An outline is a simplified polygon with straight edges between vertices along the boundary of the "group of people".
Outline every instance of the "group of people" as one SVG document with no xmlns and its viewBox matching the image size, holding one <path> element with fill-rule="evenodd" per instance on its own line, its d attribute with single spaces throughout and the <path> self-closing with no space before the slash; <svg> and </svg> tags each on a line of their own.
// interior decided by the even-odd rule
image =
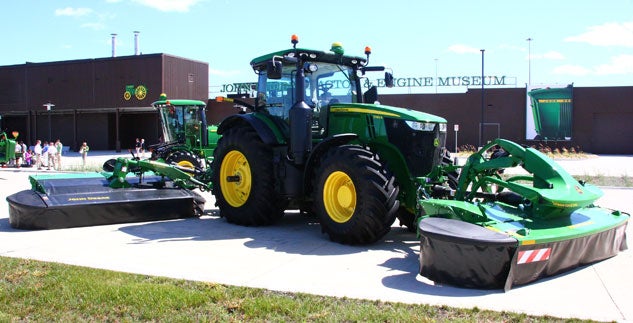
<svg viewBox="0 0 633 323">
<path fill-rule="evenodd" d="M 22 141 L 18 141 L 15 148 L 16 158 L 9 164 L 18 167 L 24 166 L 29 167 L 35 167 L 39 170 L 43 169 L 52 170 L 62 170 L 62 161 L 63 145 L 58 138 L 55 142 L 51 141 L 51 142 L 36 140 L 36 143 L 30 148 Z M 89 148 L 86 142 L 83 142 L 79 150 L 80 155 L 82 156 L 83 166 L 86 166 L 87 155 Z"/>
<path fill-rule="evenodd" d="M 54 142 L 49 142 L 45 141 L 37 140 L 33 147 L 33 151 L 30 153 L 31 157 L 31 163 L 28 165 L 33 165 L 39 169 L 46 168 L 49 170 L 62 170 L 62 159 L 63 145 L 59 138 Z M 16 150 L 17 152 L 17 145 Z"/>
</svg>

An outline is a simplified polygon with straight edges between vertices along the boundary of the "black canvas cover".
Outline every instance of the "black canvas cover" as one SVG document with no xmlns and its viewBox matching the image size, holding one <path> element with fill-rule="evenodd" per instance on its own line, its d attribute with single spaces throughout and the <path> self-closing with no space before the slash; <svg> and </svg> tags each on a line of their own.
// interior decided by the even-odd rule
<svg viewBox="0 0 633 323">
<path fill-rule="evenodd" d="M 194 192 L 178 188 L 155 188 L 150 185 L 140 185 L 130 188 L 113 189 L 109 187 L 105 178 L 87 178 L 47 179 L 38 181 L 47 193 L 43 193 L 33 190 L 25 190 L 6 197 L 9 207 L 9 222 L 12 227 L 20 229 L 53 229 L 107 224 L 150 221 L 180 218 L 195 216 L 195 203 L 203 203 L 204 199 Z"/>
<path fill-rule="evenodd" d="M 516 239 L 510 237 L 467 222 L 441 218 L 426 218 L 419 222 L 419 230 L 421 242 L 420 261 L 420 274 L 436 282 L 449 284 L 463 287 L 489 289 L 503 288 L 510 269 L 510 262 L 514 256 L 518 243 Z"/>
<path fill-rule="evenodd" d="M 526 284 L 542 278 L 562 273 L 575 268 L 609 258 L 626 249 L 626 230 L 627 222 L 604 231 L 582 237 L 540 244 L 519 245 L 517 240 L 505 234 L 466 222 L 451 219 L 435 218 L 426 218 L 419 222 L 419 230 L 421 243 L 420 260 L 420 274 L 436 282 L 449 284 L 461 287 L 488 289 L 502 289 L 509 290 L 513 286 Z"/>
</svg>

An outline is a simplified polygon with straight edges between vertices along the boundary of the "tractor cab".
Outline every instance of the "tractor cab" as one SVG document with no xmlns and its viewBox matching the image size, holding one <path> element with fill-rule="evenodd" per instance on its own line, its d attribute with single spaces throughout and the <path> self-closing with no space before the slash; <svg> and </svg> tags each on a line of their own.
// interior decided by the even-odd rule
<svg viewBox="0 0 633 323">
<path fill-rule="evenodd" d="M 194 100 L 167 100 L 165 96 L 161 95 L 161 99 L 153 103 L 152 106 L 157 109 L 160 115 L 162 134 L 162 143 L 176 143 L 192 147 L 200 147 L 206 145 L 206 129 L 205 102 Z"/>
<path fill-rule="evenodd" d="M 329 110 L 333 105 L 342 104 L 365 103 L 374 103 L 377 99 L 377 89 L 374 84 L 363 94 L 363 87 L 370 83 L 364 78 L 367 71 L 385 71 L 386 67 L 367 67 L 368 60 L 371 50 L 368 46 L 365 50 L 367 58 L 343 55 L 344 51 L 340 43 L 334 42 L 329 52 L 295 48 L 277 52 L 254 59 L 250 64 L 259 76 L 255 109 L 265 112 L 288 124 L 289 120 L 290 108 L 298 101 L 304 101 L 312 110 L 313 114 L 311 128 L 314 137 L 326 137 Z M 302 71 L 304 75 L 303 82 L 304 91 L 299 94 L 296 90 L 296 78 L 298 70 L 296 62 L 292 58 L 296 55 L 300 56 L 303 62 Z M 385 84 L 390 87 L 393 83 L 393 75 L 389 72 L 385 72 Z"/>
</svg>

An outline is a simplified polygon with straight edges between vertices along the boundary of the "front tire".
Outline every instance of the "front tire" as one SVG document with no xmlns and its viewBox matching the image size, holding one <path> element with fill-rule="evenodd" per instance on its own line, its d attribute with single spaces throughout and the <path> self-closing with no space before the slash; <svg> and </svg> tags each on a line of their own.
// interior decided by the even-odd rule
<svg viewBox="0 0 633 323">
<path fill-rule="evenodd" d="M 243 126 L 230 128 L 220 139 L 214 153 L 214 160 L 212 164 L 213 174 L 213 186 L 212 191 L 220 211 L 220 215 L 226 218 L 228 222 L 248 226 L 270 225 L 283 216 L 284 208 L 284 202 L 275 191 L 274 186 L 275 181 L 272 160 L 272 148 L 263 143 L 255 131 L 251 127 Z"/>
<path fill-rule="evenodd" d="M 331 240 L 339 243 L 355 245 L 374 243 L 388 233 L 395 219 L 395 213 L 399 205 L 397 199 L 398 189 L 394 184 L 395 180 L 373 153 L 358 146 L 346 145 L 333 148 L 325 155 L 315 173 L 313 198 L 315 214 L 319 217 L 323 232 L 327 233 Z"/>
</svg>

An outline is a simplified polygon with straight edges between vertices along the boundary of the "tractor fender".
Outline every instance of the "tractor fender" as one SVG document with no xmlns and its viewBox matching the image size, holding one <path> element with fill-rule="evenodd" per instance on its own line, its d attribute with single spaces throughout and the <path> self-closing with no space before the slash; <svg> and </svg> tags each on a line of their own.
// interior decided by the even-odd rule
<svg viewBox="0 0 633 323">
<path fill-rule="evenodd" d="M 314 146 L 307 160 L 305 168 L 306 170 L 315 169 L 316 164 L 320 161 L 322 157 L 331 147 L 343 145 L 348 143 L 358 138 L 358 135 L 354 133 L 344 133 L 331 136 L 326 138 Z M 310 179 L 311 173 L 306 171 L 303 176 L 304 176 L 303 182 L 305 192 L 308 192 L 311 181 Z"/>
<path fill-rule="evenodd" d="M 246 123 L 252 127 L 257 133 L 263 142 L 268 145 L 274 145 L 283 143 L 280 142 L 270 126 L 260 119 L 255 117 L 251 114 L 237 114 L 228 117 L 221 122 L 217 129 L 217 134 L 221 135 L 228 129 L 237 125 Z"/>
</svg>

